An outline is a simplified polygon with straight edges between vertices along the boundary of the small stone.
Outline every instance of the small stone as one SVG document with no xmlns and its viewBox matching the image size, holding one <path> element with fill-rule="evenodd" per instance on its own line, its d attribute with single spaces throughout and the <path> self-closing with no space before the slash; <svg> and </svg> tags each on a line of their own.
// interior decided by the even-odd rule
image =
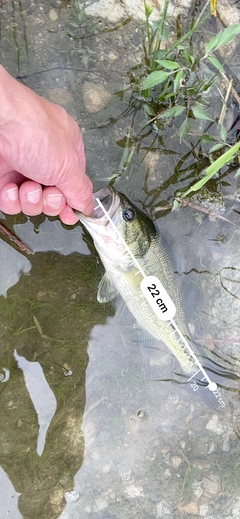
<svg viewBox="0 0 240 519">
<path fill-rule="evenodd" d="M 203 503 L 205 504 L 201 504 L 199 507 L 199 516 L 202 517 L 206 517 L 208 514 L 208 508 L 209 508 L 207 503 Z"/>
<path fill-rule="evenodd" d="M 171 476 L 171 472 L 169 468 L 168 468 L 164 471 L 164 475 L 166 479 L 169 479 Z"/>
<path fill-rule="evenodd" d="M 223 429 L 222 427 L 218 422 L 219 419 L 217 414 L 213 414 L 211 419 L 210 419 L 206 425 L 206 429 L 210 431 L 214 432 L 218 434 L 222 434 L 223 433 Z"/>
<path fill-rule="evenodd" d="M 57 490 L 56 488 L 50 497 L 50 500 L 51 504 L 56 505 L 60 505 L 64 496 L 64 492 L 62 488 L 58 488 Z"/>
<path fill-rule="evenodd" d="M 228 442 L 224 442 L 222 446 L 222 451 L 225 452 L 229 452 L 230 450 L 230 443 Z"/>
<path fill-rule="evenodd" d="M 180 504 L 178 505 L 178 509 L 180 512 L 189 514 L 198 516 L 199 515 L 199 511 L 197 502 L 194 500 L 193 500 L 186 504 Z"/>
<path fill-rule="evenodd" d="M 78 492 L 73 489 L 65 493 L 65 498 L 67 503 L 74 503 L 78 501 L 80 497 L 80 496 L 79 492 Z"/>
<path fill-rule="evenodd" d="M 143 488 L 142 487 L 138 487 L 134 485 L 130 485 L 126 487 L 124 491 L 127 495 L 129 498 L 144 497 L 143 490 Z"/>
<path fill-rule="evenodd" d="M 186 447 L 186 441 L 184 440 L 180 440 L 179 445 L 181 449 L 185 449 Z"/>
<path fill-rule="evenodd" d="M 108 59 L 111 61 L 115 61 L 117 59 L 117 55 L 111 51 L 108 56 Z"/>
<path fill-rule="evenodd" d="M 163 455 L 167 454 L 170 450 L 170 447 L 168 446 L 163 446 L 160 450 Z"/>
<path fill-rule="evenodd" d="M 51 21 L 56 21 L 58 19 L 58 15 L 56 11 L 54 9 L 50 9 L 49 13 L 49 17 Z"/>
<path fill-rule="evenodd" d="M 182 462 L 182 458 L 178 456 L 172 456 L 171 458 L 172 464 L 175 469 L 179 469 L 178 468 Z"/>
<path fill-rule="evenodd" d="M 218 494 L 220 492 L 221 486 L 221 480 L 218 474 L 213 474 L 211 475 L 203 478 L 203 485 L 205 489 L 204 491 L 204 495 L 208 497 L 211 497 Z"/>
<path fill-rule="evenodd" d="M 89 113 L 95 113 L 103 109 L 108 102 L 111 96 L 109 92 L 105 89 L 103 85 L 98 84 L 86 81 L 83 85 L 83 98 L 86 109 Z"/>
<path fill-rule="evenodd" d="M 162 502 L 157 503 L 157 518 L 163 518 L 167 515 L 170 515 L 171 513 L 171 511 L 168 504 L 165 500 L 161 501 Z"/>
</svg>

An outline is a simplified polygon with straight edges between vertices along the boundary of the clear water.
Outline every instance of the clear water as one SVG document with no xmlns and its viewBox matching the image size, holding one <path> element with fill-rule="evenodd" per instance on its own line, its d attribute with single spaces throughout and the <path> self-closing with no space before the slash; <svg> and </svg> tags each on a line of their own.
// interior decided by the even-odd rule
<svg viewBox="0 0 240 519">
<path fill-rule="evenodd" d="M 136 324 L 121 300 L 104 306 L 96 302 L 97 287 L 103 271 L 89 237 L 81 227 L 64 228 L 57 219 L 0 216 L 35 253 L 27 258 L 1 239 L 0 318 L 0 447 L 0 519 L 67 519 L 88 518 L 119 519 L 191 518 L 198 517 L 212 518 L 240 517 L 239 439 L 239 314 L 239 269 L 238 202 L 230 197 L 237 194 L 237 180 L 232 172 L 228 177 L 216 181 L 212 188 L 222 192 L 225 204 L 223 216 L 233 223 L 211 218 L 190 206 L 174 212 L 154 210 L 157 206 L 170 204 L 176 190 L 187 185 L 197 161 L 200 170 L 205 166 L 199 147 L 193 154 L 187 142 L 180 145 L 175 129 L 171 126 L 154 145 L 155 151 L 146 154 L 155 134 L 143 138 L 137 147 L 129 167 L 118 177 L 115 186 L 148 211 L 168 240 L 181 278 L 188 323 L 195 340 L 211 363 L 212 377 L 217 380 L 225 407 L 210 408 L 180 375 L 178 365 L 162 344 L 151 355 L 139 347 L 139 336 Z M 120 118 L 127 106 L 116 94 L 105 108 L 96 113 L 88 113 L 83 102 L 82 87 L 85 81 L 100 83 L 112 93 L 123 89 L 128 70 L 135 65 L 141 47 L 141 27 L 133 21 L 115 32 L 106 32 L 79 40 L 69 39 L 68 30 L 77 35 L 91 34 L 106 27 L 104 21 L 86 18 L 82 9 L 81 30 L 69 24 L 68 2 L 8 1 L 3 0 L 1 15 L 1 61 L 14 76 L 23 76 L 24 83 L 40 94 L 63 105 L 79 122 L 84 132 L 88 169 L 96 190 L 104 186 L 119 169 L 132 114 Z M 142 115 L 140 110 L 135 120 L 138 133 L 142 127 Z M 53 7 L 58 14 L 57 21 L 50 20 L 49 13 Z M 219 108 L 217 98 L 212 106 L 215 113 Z"/>
</svg>

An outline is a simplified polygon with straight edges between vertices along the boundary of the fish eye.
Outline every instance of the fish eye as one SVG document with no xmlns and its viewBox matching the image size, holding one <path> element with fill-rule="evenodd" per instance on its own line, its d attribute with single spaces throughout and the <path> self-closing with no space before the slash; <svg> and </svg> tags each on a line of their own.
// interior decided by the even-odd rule
<svg viewBox="0 0 240 519">
<path fill-rule="evenodd" d="M 129 208 L 123 211 L 123 219 L 127 222 L 132 222 L 130 221 L 134 220 L 135 216 L 135 211 L 131 208 Z"/>
</svg>

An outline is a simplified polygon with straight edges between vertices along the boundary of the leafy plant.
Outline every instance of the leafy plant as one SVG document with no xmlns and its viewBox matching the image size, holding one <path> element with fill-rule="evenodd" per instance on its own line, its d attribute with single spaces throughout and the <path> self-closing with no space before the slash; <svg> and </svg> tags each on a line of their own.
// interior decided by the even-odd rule
<svg viewBox="0 0 240 519">
<path fill-rule="evenodd" d="M 169 0 L 166 1 L 161 21 L 157 25 L 149 20 L 151 8 L 145 2 L 146 23 L 146 37 L 144 43 L 144 50 L 146 66 L 141 75 L 138 87 L 140 95 L 144 97 L 146 102 L 154 108 L 154 115 L 149 122 L 157 124 L 162 122 L 169 123 L 174 117 L 185 116 L 179 130 L 180 141 L 191 131 L 191 119 L 212 120 L 205 108 L 207 103 L 204 96 L 214 82 L 219 71 L 224 71 L 224 67 L 213 53 L 221 47 L 231 42 L 240 31 L 240 25 L 236 24 L 226 28 L 215 36 L 199 50 L 198 46 L 194 49 L 192 38 L 211 15 L 200 16 L 196 22 L 192 22 L 189 30 L 170 46 L 170 36 L 167 30 L 166 16 Z M 197 78 L 200 65 L 204 60 L 216 68 L 216 74 L 209 80 Z"/>
<path fill-rule="evenodd" d="M 85 2 L 80 3 L 80 2 L 73 0 L 70 7 L 70 14 L 68 20 L 70 27 L 68 34 L 74 42 L 74 47 L 71 52 L 72 55 L 77 53 L 81 56 L 84 66 L 88 69 L 89 61 L 92 56 L 97 54 L 97 52 L 88 46 L 84 45 L 84 38 L 90 35 L 94 35 L 98 26 L 98 24 L 94 22 L 91 17 L 86 14 L 85 7 Z"/>
</svg>

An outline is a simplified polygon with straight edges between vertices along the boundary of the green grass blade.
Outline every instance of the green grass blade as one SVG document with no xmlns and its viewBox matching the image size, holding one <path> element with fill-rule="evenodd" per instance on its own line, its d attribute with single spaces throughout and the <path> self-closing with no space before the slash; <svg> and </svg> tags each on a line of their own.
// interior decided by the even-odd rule
<svg viewBox="0 0 240 519">
<path fill-rule="evenodd" d="M 234 154 L 238 152 L 240 148 L 240 142 L 238 142 L 231 148 L 215 161 L 206 169 L 206 175 L 192 186 L 184 193 L 181 195 L 181 199 L 182 198 L 186 197 L 189 193 L 197 191 L 203 187 L 212 177 L 215 174 L 233 158 Z"/>
</svg>

